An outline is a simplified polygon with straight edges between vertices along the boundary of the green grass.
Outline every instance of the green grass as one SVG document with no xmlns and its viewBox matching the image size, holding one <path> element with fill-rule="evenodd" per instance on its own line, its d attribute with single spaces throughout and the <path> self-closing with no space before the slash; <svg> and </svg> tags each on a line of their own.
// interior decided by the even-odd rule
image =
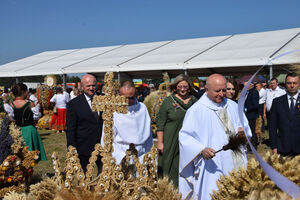
<svg viewBox="0 0 300 200">
<path fill-rule="evenodd" d="M 66 134 L 64 133 L 56 133 L 56 131 L 47 130 L 43 129 L 38 129 L 38 131 L 41 137 L 42 141 L 43 142 L 47 157 L 48 161 L 40 161 L 34 168 L 34 172 L 33 176 L 37 177 L 41 177 L 47 173 L 54 173 L 53 167 L 52 164 L 52 160 L 51 156 L 54 151 L 58 153 L 59 160 L 61 164 L 62 167 L 64 167 L 64 163 L 66 156 L 67 149 L 66 142 Z"/>
</svg>

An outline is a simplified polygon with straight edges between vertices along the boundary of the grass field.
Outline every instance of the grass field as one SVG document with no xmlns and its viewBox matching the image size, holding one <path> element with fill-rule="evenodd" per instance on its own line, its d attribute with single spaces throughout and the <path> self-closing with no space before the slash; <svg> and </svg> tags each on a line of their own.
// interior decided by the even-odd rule
<svg viewBox="0 0 300 200">
<path fill-rule="evenodd" d="M 54 173 L 51 156 L 54 151 L 58 153 L 59 159 L 62 167 L 64 167 L 64 163 L 66 156 L 67 147 L 66 146 L 66 134 L 59 133 L 59 134 L 54 131 L 42 129 L 38 129 L 38 131 L 42 139 L 45 149 L 47 156 L 48 161 L 40 161 L 34 168 L 34 170 L 33 179 L 37 179 L 37 180 L 44 176 L 46 173 L 50 174 Z M 263 156 L 267 151 L 271 151 L 269 147 L 267 145 L 263 144 L 258 146 L 258 152 Z M 266 131 L 263 137 L 266 141 L 268 138 L 268 134 Z M 248 159 L 252 158 L 254 154 L 250 153 L 248 155 Z"/>
<path fill-rule="evenodd" d="M 45 148 L 46 153 L 48 161 L 40 161 L 34 168 L 34 172 L 33 176 L 37 178 L 43 176 L 47 173 L 54 173 L 51 156 L 54 151 L 58 153 L 59 159 L 61 163 L 61 166 L 64 167 L 64 163 L 66 156 L 67 149 L 66 144 L 66 134 L 59 133 L 59 134 L 54 131 L 42 129 L 38 129 L 38 131 L 40 135 Z"/>
</svg>

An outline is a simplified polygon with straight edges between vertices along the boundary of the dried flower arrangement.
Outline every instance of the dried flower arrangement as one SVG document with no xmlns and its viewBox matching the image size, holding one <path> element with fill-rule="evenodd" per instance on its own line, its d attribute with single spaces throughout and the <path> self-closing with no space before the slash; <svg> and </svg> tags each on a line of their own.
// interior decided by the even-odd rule
<svg viewBox="0 0 300 200">
<path fill-rule="evenodd" d="M 20 129 L 16 127 L 14 123 L 10 123 L 9 118 L 4 118 L 1 129 L 1 136 L 4 136 L 4 140 L 0 141 L 1 156 L 0 173 L 0 197 L 3 197 L 7 192 L 12 191 L 24 192 L 27 186 L 28 179 L 29 179 L 33 172 L 33 167 L 35 166 L 35 162 L 39 157 L 39 151 L 28 151 L 28 147 L 25 147 L 23 139 L 21 135 Z"/>
</svg>

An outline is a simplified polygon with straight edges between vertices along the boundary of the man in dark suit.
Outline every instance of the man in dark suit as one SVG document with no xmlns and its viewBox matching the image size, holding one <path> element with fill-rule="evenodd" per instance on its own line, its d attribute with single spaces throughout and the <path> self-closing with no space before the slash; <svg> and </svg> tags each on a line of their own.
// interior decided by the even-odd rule
<svg viewBox="0 0 300 200">
<path fill-rule="evenodd" d="M 256 120 L 259 116 L 259 94 L 258 92 L 252 83 L 250 83 L 246 100 L 244 106 L 245 114 L 248 120 L 249 124 L 252 134 L 251 142 L 255 148 L 256 150 L 257 148 L 257 136 L 255 130 L 256 124 Z M 246 86 L 247 82 L 244 82 L 244 86 Z"/>
<path fill-rule="evenodd" d="M 95 144 L 100 143 L 101 139 L 102 130 L 103 122 L 101 115 L 96 112 L 92 112 L 91 105 L 92 99 L 96 91 L 96 79 L 92 74 L 87 74 L 82 77 L 81 81 L 81 85 L 84 93 L 71 100 L 67 105 L 67 116 L 66 121 L 67 129 L 66 133 L 67 137 L 67 146 L 71 145 L 75 147 L 79 156 L 80 162 L 82 167 L 84 171 L 86 171 L 86 167 L 89 161 L 91 154 L 94 150 Z M 100 157 L 97 162 L 98 168 L 100 168 Z"/>
<path fill-rule="evenodd" d="M 274 99 L 270 113 L 269 133 L 270 133 L 271 146 L 273 153 L 278 153 L 284 156 L 295 156 L 300 154 L 300 108 L 299 85 L 299 74 L 291 73 L 286 76 L 285 82 L 286 86 L 287 94 Z"/>
</svg>

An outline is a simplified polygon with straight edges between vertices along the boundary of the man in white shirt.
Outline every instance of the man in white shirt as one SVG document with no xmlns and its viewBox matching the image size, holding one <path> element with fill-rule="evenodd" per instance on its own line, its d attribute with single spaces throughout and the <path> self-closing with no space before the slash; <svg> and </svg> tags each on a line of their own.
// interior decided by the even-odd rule
<svg viewBox="0 0 300 200">
<path fill-rule="evenodd" d="M 274 99 L 283 95 L 286 94 L 286 91 L 278 87 L 278 80 L 276 78 L 272 78 L 270 82 L 270 88 L 271 89 L 267 90 L 266 99 L 266 111 L 269 112 L 270 112 L 272 105 L 273 99 Z"/>
<path fill-rule="evenodd" d="M 143 158 L 146 153 L 150 151 L 153 145 L 153 139 L 151 125 L 151 120 L 147 109 L 145 105 L 137 100 L 136 95 L 136 90 L 133 82 L 129 81 L 125 81 L 120 89 L 120 95 L 125 96 L 128 104 L 128 114 L 120 114 L 115 112 L 113 120 L 114 120 L 113 127 L 114 132 L 113 149 L 113 157 L 115 157 L 118 164 L 120 164 L 123 158 L 126 154 L 126 150 L 129 149 L 130 143 L 134 144 L 137 151 L 140 163 L 143 163 Z M 104 147 L 103 138 L 101 142 Z M 101 134 L 104 135 L 104 132 Z"/>
</svg>

